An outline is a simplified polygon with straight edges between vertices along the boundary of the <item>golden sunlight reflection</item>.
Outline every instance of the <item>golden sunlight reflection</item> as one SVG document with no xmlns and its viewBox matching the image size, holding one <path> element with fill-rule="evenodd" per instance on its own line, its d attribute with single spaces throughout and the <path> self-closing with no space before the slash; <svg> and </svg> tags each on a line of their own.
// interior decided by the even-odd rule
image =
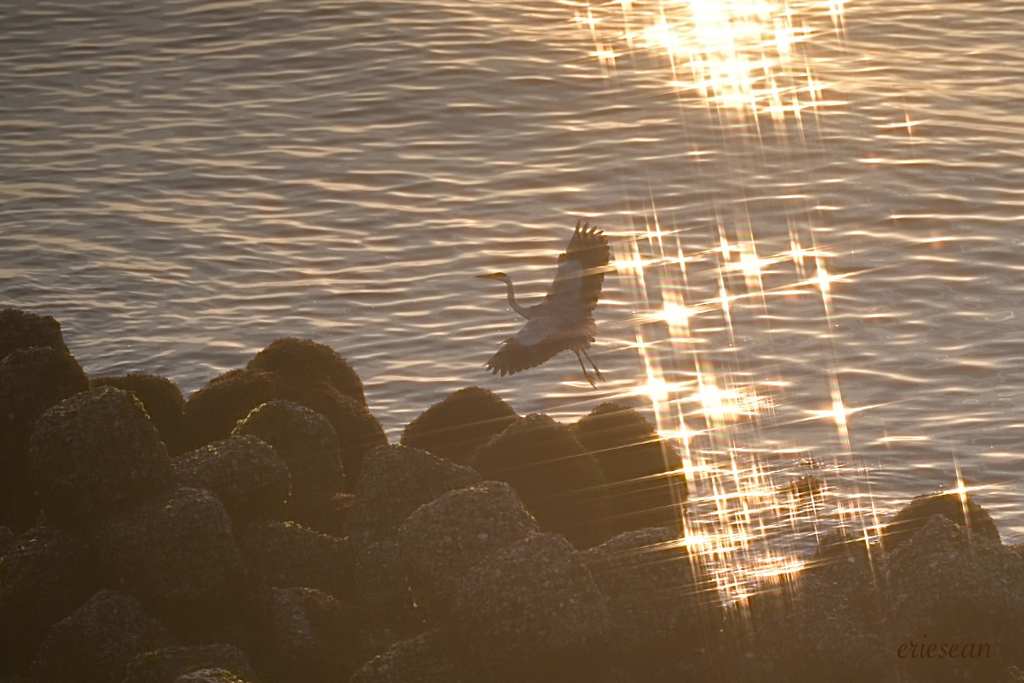
<svg viewBox="0 0 1024 683">
<path fill-rule="evenodd" d="M 695 93 L 713 107 L 727 111 L 767 115 L 780 122 L 790 115 L 800 124 L 803 109 L 814 111 L 826 104 L 822 94 L 826 86 L 816 75 L 816 63 L 803 46 L 820 36 L 842 36 L 845 0 L 638 0 L 611 2 L 582 1 L 576 4 L 576 22 L 589 32 L 594 47 L 591 54 L 607 66 L 613 66 L 626 55 L 652 55 L 665 65 L 665 81 L 682 93 Z"/>
<path fill-rule="evenodd" d="M 855 464 L 850 443 L 850 419 L 861 409 L 845 404 L 832 345 L 833 291 L 852 275 L 832 272 L 829 252 L 814 245 L 812 226 L 792 223 L 781 239 L 757 241 L 751 227 L 708 226 L 702 231 L 675 228 L 654 215 L 634 218 L 638 225 L 614 239 L 616 265 L 634 303 L 633 330 L 643 370 L 640 381 L 623 394 L 644 396 L 653 406 L 659 434 L 675 443 L 682 462 L 673 464 L 689 489 L 680 543 L 696 558 L 721 596 L 729 602 L 742 603 L 760 589 L 802 570 L 825 534 L 837 531 L 870 544 L 880 527 L 866 469 Z M 802 365 L 790 367 L 765 363 L 773 348 L 799 342 L 807 345 Z M 772 321 L 787 316 L 801 323 L 778 328 Z"/>
</svg>

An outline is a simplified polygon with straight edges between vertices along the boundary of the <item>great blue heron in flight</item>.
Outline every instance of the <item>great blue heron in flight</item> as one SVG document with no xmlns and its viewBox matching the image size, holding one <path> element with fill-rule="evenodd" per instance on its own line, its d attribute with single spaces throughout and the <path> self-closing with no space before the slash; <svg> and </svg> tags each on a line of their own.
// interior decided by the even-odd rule
<svg viewBox="0 0 1024 683">
<path fill-rule="evenodd" d="M 596 386 L 580 355 L 586 356 L 598 379 L 605 381 L 604 377 L 586 351 L 595 339 L 596 328 L 592 314 L 599 297 L 610 255 L 608 240 L 602 232 L 586 224 L 581 227 L 579 222 L 565 252 L 559 256 L 557 273 L 543 301 L 530 307 L 521 306 L 515 299 L 514 286 L 509 276 L 501 272 L 476 277 L 499 280 L 506 284 L 509 306 L 528 322 L 513 336 L 505 340 L 502 346 L 485 364 L 495 374 L 510 375 L 542 364 L 563 350 L 572 350 L 577 357 L 586 379 L 592 386 Z"/>
</svg>

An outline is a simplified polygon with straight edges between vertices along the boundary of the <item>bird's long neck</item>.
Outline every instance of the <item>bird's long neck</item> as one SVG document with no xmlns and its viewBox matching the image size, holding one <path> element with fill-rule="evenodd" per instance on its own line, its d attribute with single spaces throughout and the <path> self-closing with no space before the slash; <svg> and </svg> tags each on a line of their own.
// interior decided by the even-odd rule
<svg viewBox="0 0 1024 683">
<path fill-rule="evenodd" d="M 503 279 L 507 287 L 507 296 L 510 307 L 521 316 L 526 319 L 531 318 L 529 309 L 518 304 L 515 298 L 514 287 L 512 281 L 508 277 Z"/>
</svg>

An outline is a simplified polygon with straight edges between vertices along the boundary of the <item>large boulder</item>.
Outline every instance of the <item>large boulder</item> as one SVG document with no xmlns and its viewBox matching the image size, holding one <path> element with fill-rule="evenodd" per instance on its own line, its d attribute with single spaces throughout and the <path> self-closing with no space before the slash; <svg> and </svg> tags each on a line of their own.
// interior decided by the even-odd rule
<svg viewBox="0 0 1024 683">
<path fill-rule="evenodd" d="M 378 641 L 389 643 L 413 636 L 424 629 L 424 612 L 415 603 L 397 538 L 392 534 L 378 540 L 357 545 L 353 550 L 351 581 L 351 593 L 352 601 L 364 630 Z"/>
<path fill-rule="evenodd" d="M 489 390 L 474 386 L 459 390 L 429 408 L 406 426 L 401 437 L 401 445 L 427 450 L 433 454 L 460 464 L 468 464 L 472 451 L 503 431 L 519 417 L 505 401 Z"/>
<path fill-rule="evenodd" d="M 190 396 L 183 406 L 182 431 L 182 450 L 193 450 L 214 441 L 227 438 L 240 420 L 244 419 L 253 409 L 269 401 L 282 398 L 282 390 L 278 380 L 272 373 L 249 370 L 233 370 L 216 377 L 205 386 Z"/>
<path fill-rule="evenodd" d="M 170 635 L 160 623 L 146 613 L 136 598 L 109 590 L 102 590 L 51 629 L 32 666 L 33 677 L 39 681 L 61 681 L 67 683 L 121 683 L 125 678 L 128 666 L 139 654 L 170 645 Z"/>
<path fill-rule="evenodd" d="M 374 448 L 388 444 L 383 428 L 365 404 L 343 394 L 331 386 L 321 383 L 310 385 L 286 385 L 284 396 L 289 400 L 304 406 L 324 416 L 334 428 L 340 444 L 340 457 L 346 474 L 346 490 L 351 491 L 360 475 L 365 457 Z"/>
<path fill-rule="evenodd" d="M 921 529 L 892 553 L 888 567 L 892 596 L 891 605 L 895 642 L 907 645 L 899 662 L 907 672 L 915 671 L 933 681 L 968 680 L 997 680 L 1012 664 L 1019 664 L 1024 653 L 1024 562 L 1018 554 L 984 535 L 969 533 L 942 514 L 930 516 Z M 922 656 L 930 645 L 939 653 L 942 645 L 958 645 L 961 652 L 950 659 Z M 980 656 L 969 657 L 964 649 L 975 645 L 986 649 Z M 919 646 L 914 654 L 912 641 Z"/>
<path fill-rule="evenodd" d="M 362 381 L 345 359 L 328 346 L 308 340 L 289 337 L 278 339 L 257 354 L 247 365 L 248 369 L 274 373 L 283 380 L 292 384 L 314 384 L 324 382 L 346 396 L 364 404 L 366 403 Z"/>
<path fill-rule="evenodd" d="M 411 514 L 401 527 L 398 539 L 409 580 L 417 604 L 433 615 L 441 615 L 448 611 L 467 573 L 490 554 L 519 541 L 539 530 L 535 521 L 525 509 L 515 492 L 507 483 L 490 481 L 466 488 L 451 491 L 424 505 Z"/>
<path fill-rule="evenodd" d="M 13 351 L 0 361 L 0 524 L 7 524 L 20 531 L 28 528 L 38 515 L 40 506 L 32 486 L 27 485 L 30 475 L 29 440 L 36 420 L 48 409 L 59 402 L 88 388 L 88 381 L 80 366 L 68 353 L 47 346 L 22 348 Z"/>
<path fill-rule="evenodd" d="M 667 474 L 681 465 L 678 453 L 671 444 L 660 438 L 653 426 L 634 409 L 612 402 L 600 405 L 572 426 L 572 434 L 595 458 L 605 479 L 604 495 L 608 502 L 610 532 L 615 534 L 661 525 L 680 526 L 680 505 L 687 495 L 685 477 Z"/>
<path fill-rule="evenodd" d="M 499 681 L 535 681 L 584 680 L 608 667 L 607 650 L 611 631 L 607 603 L 581 556 L 564 538 L 556 534 L 536 534 L 491 555 L 469 572 L 458 593 L 453 610 L 444 621 L 459 655 L 481 679 Z"/>
<path fill-rule="evenodd" d="M 676 661 L 684 649 L 700 642 L 701 628 L 710 625 L 712 612 L 704 609 L 700 596 L 710 588 L 699 584 L 692 569 L 688 550 L 680 544 L 679 532 L 665 527 L 655 527 L 621 534 L 583 554 L 585 561 L 597 585 L 607 597 L 613 632 L 612 646 L 620 662 L 629 663 L 630 667 L 645 679 L 652 678 L 659 667 L 664 668 Z"/>
<path fill-rule="evenodd" d="M 253 436 L 232 436 L 212 443 L 173 459 L 172 463 L 180 485 L 185 487 L 206 489 L 216 494 L 241 530 L 249 520 L 257 517 L 280 516 L 291 489 L 289 469 L 270 445 Z"/>
<path fill-rule="evenodd" d="M 312 588 L 272 588 L 267 595 L 259 628 L 260 640 L 254 654 L 260 680 L 271 680 L 280 683 L 335 683 L 348 680 L 357 666 L 369 656 L 366 646 L 351 614 L 344 604 L 327 594 Z"/>
<path fill-rule="evenodd" d="M 324 416 L 305 407 L 287 401 L 275 400 L 257 407 L 238 423 L 233 432 L 236 438 L 258 438 L 270 445 L 287 467 L 291 475 L 292 495 L 296 501 L 313 500 L 321 503 L 345 488 L 345 474 L 340 455 L 340 444 L 334 428 Z"/>
<path fill-rule="evenodd" d="M 933 493 L 918 496 L 899 511 L 883 530 L 881 539 L 883 546 L 888 552 L 892 552 L 903 543 L 911 539 L 928 521 L 932 515 L 939 514 L 956 524 L 970 529 L 971 533 L 983 536 L 997 543 L 1001 541 L 997 528 L 987 511 L 969 498 L 963 499 L 955 493 Z"/>
<path fill-rule="evenodd" d="M 180 488 L 126 512 L 97 530 L 95 540 L 101 563 L 122 588 L 139 597 L 170 625 L 188 628 L 190 633 L 237 619 L 239 610 L 248 594 L 245 565 L 233 534 L 231 521 L 221 502 L 208 490 Z"/>
<path fill-rule="evenodd" d="M 111 386 L 133 393 L 143 405 L 152 422 L 159 432 L 171 455 L 176 455 L 182 451 L 182 429 L 184 398 L 178 386 L 169 378 L 143 373 L 130 373 L 124 376 L 104 376 L 91 378 L 90 383 L 93 388 Z"/>
<path fill-rule="evenodd" d="M 543 530 L 561 533 L 578 547 L 588 547 L 608 539 L 609 533 L 607 524 L 609 513 L 607 502 L 602 494 L 603 476 L 595 458 L 578 442 L 569 429 L 546 415 L 532 414 L 520 419 L 474 452 L 471 464 L 484 478 L 505 481 L 513 487 Z"/>
<path fill-rule="evenodd" d="M 256 579 L 264 585 L 283 588 L 298 587 L 316 588 L 337 597 L 343 594 L 348 583 L 349 555 L 342 539 L 312 531 L 292 522 L 284 522 L 261 520 L 249 525 L 242 538 L 242 549 L 249 561 Z"/>
<path fill-rule="evenodd" d="M 52 316 L 41 316 L 16 309 L 9 309 L 0 310 L 0 359 L 4 358 L 16 349 L 32 347 L 50 347 L 65 354 L 70 353 L 63 339 L 60 325 Z"/>
<path fill-rule="evenodd" d="M 362 476 L 356 486 L 356 497 L 345 524 L 350 537 L 358 546 L 393 534 L 409 515 L 422 505 L 452 490 L 469 486 L 479 481 L 479 475 L 470 468 L 458 465 L 421 450 L 397 446 L 383 446 L 372 451 L 368 457 Z"/>
<path fill-rule="evenodd" d="M 233 672 L 245 679 L 254 680 L 255 676 L 247 655 L 232 645 L 218 643 L 206 645 L 168 647 L 138 655 L 127 667 L 127 675 L 122 683 L 175 683 L 178 677 L 200 669 L 217 668 Z"/>
<path fill-rule="evenodd" d="M 0 650 L 0 675 L 23 669 L 28 665 L 50 628 L 87 600 L 100 585 L 89 548 L 85 542 L 68 531 L 52 527 L 35 527 L 0 548 L 0 640 L 4 645 Z"/>
<path fill-rule="evenodd" d="M 170 485 L 173 475 L 165 447 L 139 401 L 129 393 L 110 386 L 83 392 L 65 400 L 46 411 L 38 420 L 30 442 L 32 474 L 44 509 L 50 522 L 68 526 L 89 525 L 102 517 L 160 493 Z"/>
</svg>

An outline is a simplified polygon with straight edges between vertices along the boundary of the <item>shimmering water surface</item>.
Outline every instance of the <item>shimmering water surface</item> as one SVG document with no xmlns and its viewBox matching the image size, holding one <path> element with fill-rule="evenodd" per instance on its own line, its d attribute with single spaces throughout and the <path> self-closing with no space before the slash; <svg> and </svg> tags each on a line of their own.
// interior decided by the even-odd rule
<svg viewBox="0 0 1024 683">
<path fill-rule="evenodd" d="M 316 0 L 2 2 L 0 6 L 0 304 L 56 316 L 70 348 L 90 375 L 144 371 L 173 377 L 187 394 L 281 336 L 309 337 L 332 346 L 348 358 L 366 382 L 369 405 L 395 441 L 407 421 L 450 392 L 473 383 L 495 390 L 522 414 L 540 410 L 570 421 L 610 398 L 640 406 L 680 445 L 680 467 L 695 493 L 691 542 L 700 547 L 724 533 L 745 553 L 747 535 L 777 534 L 776 550 L 745 565 L 754 574 L 788 567 L 786 531 L 812 535 L 837 522 L 864 533 L 912 496 L 963 481 L 997 519 L 1006 541 L 1024 541 L 1022 426 L 1018 405 L 1024 396 L 1023 101 L 1019 42 L 1024 6 L 1010 1 L 726 0 L 507 3 Z M 521 300 L 543 294 L 577 217 L 597 222 L 612 236 L 617 272 L 606 279 L 593 357 L 610 381 L 593 391 L 570 354 L 512 378 L 491 378 L 481 365 L 518 324 L 499 286 L 471 276 L 503 269 L 516 279 Z M 787 483 L 806 474 L 826 481 L 818 519 L 784 491 Z"/>
</svg>

